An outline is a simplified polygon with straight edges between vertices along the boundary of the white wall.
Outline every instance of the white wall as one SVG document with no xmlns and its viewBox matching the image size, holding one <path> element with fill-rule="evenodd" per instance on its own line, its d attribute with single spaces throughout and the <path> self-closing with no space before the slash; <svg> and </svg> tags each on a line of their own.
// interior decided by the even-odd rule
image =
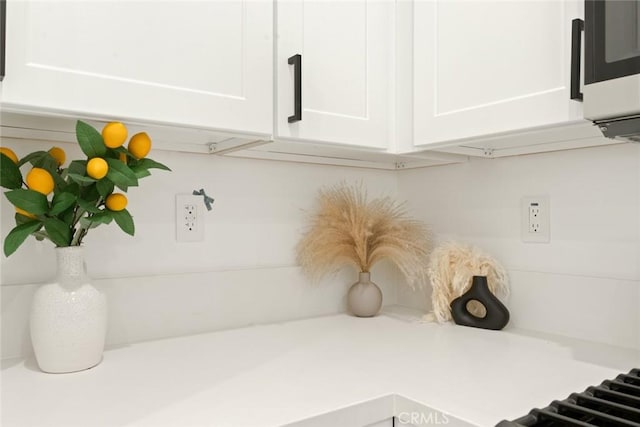
<svg viewBox="0 0 640 427">
<path fill-rule="evenodd" d="M 488 160 L 472 159 L 469 163 L 395 172 L 229 158 L 157 151 L 152 157 L 173 167 L 174 173 L 155 172 L 130 192 L 130 209 L 136 219 L 136 238 L 130 238 L 112 225 L 93 230 L 86 240 L 87 262 L 94 282 L 108 293 L 110 304 L 109 345 L 120 345 L 143 340 L 335 313 L 345 310 L 344 295 L 349 284 L 355 280 L 355 271 L 346 270 L 317 287 L 310 285 L 295 265 L 294 247 L 304 226 L 305 210 L 312 207 L 317 188 L 335 182 L 364 180 L 371 195 L 390 194 L 409 201 L 411 213 L 430 224 L 440 240 L 453 238 L 477 244 L 498 258 L 508 268 L 512 283 L 512 295 L 508 303 L 512 316 L 511 326 L 640 349 L 640 145 L 619 145 L 536 155 Z M 28 309 L 35 285 L 53 276 L 56 267 L 52 245 L 31 240 L 9 259 L 1 257 L 2 358 L 29 354 Z M 174 195 L 203 187 L 216 199 L 213 212 L 206 214 L 206 238 L 204 243 L 176 243 L 174 236 Z M 522 196 L 548 194 L 551 202 L 551 244 L 522 243 L 520 239 L 520 200 Z M 430 288 L 416 294 L 397 284 L 397 271 L 385 264 L 374 270 L 374 280 L 382 286 L 386 304 L 398 303 L 427 310 L 429 306 Z M 4 141 L 20 155 L 49 147 L 40 143 Z M 2 236 L 12 225 L 13 209 L 3 197 L 0 206 Z M 72 144 L 63 146 L 72 158 L 80 155 Z"/>
<path fill-rule="evenodd" d="M 512 294 L 508 304 L 512 317 L 510 326 L 603 342 L 626 347 L 640 347 L 640 145 L 627 144 L 543 154 L 496 159 L 474 159 L 467 163 L 399 172 L 399 199 L 409 199 L 411 210 L 416 216 L 432 225 L 440 240 L 454 239 L 478 245 L 499 259 L 508 270 L 511 278 Z M 531 195 L 548 195 L 550 199 L 551 243 L 522 243 L 520 235 L 521 197 Z M 424 297 L 401 291 L 398 303 L 427 309 L 430 305 Z"/>
<path fill-rule="evenodd" d="M 109 294 L 111 315 L 108 344 L 117 344 L 204 331 L 328 314 L 344 311 L 346 286 L 356 280 L 355 271 L 346 270 L 320 286 L 312 287 L 295 266 L 295 246 L 305 225 L 306 211 L 313 207 L 317 189 L 344 180 L 351 182 L 363 181 L 372 195 L 397 195 L 395 172 L 241 159 L 161 151 L 152 152 L 151 157 L 170 166 L 174 172 L 153 171 L 152 177 L 142 179 L 140 187 L 129 190 L 129 209 L 135 220 L 137 235 L 133 238 L 123 233 L 113 224 L 92 230 L 85 240 L 87 262 L 90 276 Z M 35 283 L 42 283 L 55 275 L 55 256 L 52 243 L 29 240 L 13 256 L 1 259 L 2 333 L 2 358 L 31 353 L 28 334 L 28 310 Z M 175 239 L 175 195 L 201 188 L 216 199 L 213 211 L 206 214 L 206 237 L 203 243 L 178 243 Z M 394 270 L 382 264 L 375 271 L 374 281 L 382 285 L 386 304 L 395 304 Z M 5 140 L 2 144 L 13 148 L 19 156 L 39 149 L 48 149 L 51 145 L 25 141 Z M 13 226 L 13 206 L 3 196 L 0 204 L 2 238 Z M 74 144 L 63 144 L 69 158 L 78 158 L 82 155 Z"/>
</svg>

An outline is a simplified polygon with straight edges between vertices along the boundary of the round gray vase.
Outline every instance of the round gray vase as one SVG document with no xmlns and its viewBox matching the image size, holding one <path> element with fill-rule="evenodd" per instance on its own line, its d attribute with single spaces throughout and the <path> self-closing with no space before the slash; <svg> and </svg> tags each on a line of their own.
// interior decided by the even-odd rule
<svg viewBox="0 0 640 427">
<path fill-rule="evenodd" d="M 348 308 L 355 316 L 362 317 L 371 317 L 376 315 L 380 310 L 382 303 L 382 293 L 379 287 L 374 283 L 370 281 L 370 272 L 359 272 L 359 281 L 352 285 L 348 293 Z"/>
</svg>

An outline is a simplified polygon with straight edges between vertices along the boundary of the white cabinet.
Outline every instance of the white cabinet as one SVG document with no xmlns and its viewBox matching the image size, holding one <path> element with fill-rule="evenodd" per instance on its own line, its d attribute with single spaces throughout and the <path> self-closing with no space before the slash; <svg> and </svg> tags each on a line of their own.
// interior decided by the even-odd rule
<svg viewBox="0 0 640 427">
<path fill-rule="evenodd" d="M 392 100 L 393 76 L 394 2 L 377 0 L 337 1 L 315 0 L 285 0 L 277 2 L 277 99 L 276 136 L 280 139 L 305 140 L 378 148 L 388 148 L 391 140 L 390 118 L 393 110 Z M 295 83 L 295 66 L 289 64 L 288 59 L 294 55 L 301 55 L 301 120 L 289 123 L 288 117 L 294 115 Z"/>
<path fill-rule="evenodd" d="M 582 105 L 570 99 L 569 89 L 570 75 L 571 20 L 582 15 L 581 2 L 571 0 L 497 1 L 435 0 L 431 1 L 416 1 L 413 6 L 413 136 L 415 145 L 437 147 L 458 140 L 576 121 L 582 119 Z"/>
<path fill-rule="evenodd" d="M 571 19 L 583 16 L 582 0 L 276 0 L 176 0 L 155 2 L 136 0 L 72 0 L 66 1 L 25 0 L 7 2 L 6 73 L 0 95 L 3 112 L 100 120 L 117 119 L 145 127 L 155 125 L 185 130 L 179 137 L 169 133 L 163 147 L 201 152 L 230 153 L 241 148 L 260 158 L 292 158 L 298 162 L 314 158 L 372 162 L 371 153 L 384 155 L 384 167 L 404 167 L 407 156 L 436 163 L 460 161 L 459 155 L 503 156 L 612 143 L 582 118 L 582 104 L 570 100 Z M 62 125 L 45 128 L 46 121 L 28 118 L 29 130 L 21 117 L 0 119 L 3 135 L 28 139 L 36 131 L 50 139 L 52 134 L 73 137 Z M 277 142 L 263 147 L 253 146 L 271 139 Z M 299 56 L 301 65 L 289 64 L 294 56 Z M 300 117 L 289 121 L 299 107 Z"/>
<path fill-rule="evenodd" d="M 25 107 L 42 110 L 63 110 L 106 118 L 137 119 L 253 134 L 271 135 L 273 126 L 272 116 L 273 98 L 273 3 L 268 1 L 84 1 L 7 1 L 7 41 L 6 74 L 2 86 L 3 107 Z"/>
</svg>

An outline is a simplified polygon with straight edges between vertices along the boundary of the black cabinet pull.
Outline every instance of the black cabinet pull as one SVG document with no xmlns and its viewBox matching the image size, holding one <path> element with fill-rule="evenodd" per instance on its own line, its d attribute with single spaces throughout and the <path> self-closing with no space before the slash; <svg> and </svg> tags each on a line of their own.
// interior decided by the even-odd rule
<svg viewBox="0 0 640 427">
<path fill-rule="evenodd" d="M 6 42 L 6 0 L 0 0 L 0 81 L 2 81 L 5 75 L 5 66 L 6 48 L 5 50 Z"/>
<path fill-rule="evenodd" d="M 572 19 L 572 36 L 571 59 L 570 95 L 570 99 L 579 101 L 583 101 L 583 94 L 580 90 L 580 71 L 581 53 L 582 31 L 584 31 L 584 21 L 580 19 Z"/>
<path fill-rule="evenodd" d="M 288 122 L 291 123 L 302 120 L 302 58 L 300 54 L 296 54 L 288 58 L 288 64 L 294 66 L 294 115 L 288 117 Z"/>
</svg>

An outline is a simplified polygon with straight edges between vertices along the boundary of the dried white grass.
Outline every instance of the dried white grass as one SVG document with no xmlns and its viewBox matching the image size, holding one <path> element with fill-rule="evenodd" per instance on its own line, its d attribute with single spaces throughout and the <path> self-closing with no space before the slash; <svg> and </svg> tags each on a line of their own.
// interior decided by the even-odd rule
<svg viewBox="0 0 640 427">
<path fill-rule="evenodd" d="M 313 281 L 318 281 L 328 274 L 336 272 L 345 265 L 354 265 L 363 272 L 369 272 L 372 266 L 382 259 L 388 259 L 398 267 L 411 287 L 420 287 L 427 283 L 427 269 L 429 252 L 431 247 L 430 233 L 424 223 L 408 218 L 404 204 L 398 204 L 389 197 L 376 198 L 370 201 L 362 185 L 352 186 L 343 183 L 319 191 L 318 199 L 319 205 L 317 211 L 310 216 L 311 226 L 297 246 L 297 259 L 303 270 Z"/>
<path fill-rule="evenodd" d="M 495 259 L 478 248 L 470 245 L 456 242 L 447 242 L 437 247 L 431 254 L 428 270 L 429 277 L 433 288 L 432 297 L 433 311 L 425 316 L 425 320 L 441 323 L 452 321 L 450 306 L 451 301 L 465 293 L 470 288 L 473 275 L 487 276 L 488 287 L 494 295 L 504 298 L 509 295 L 509 283 L 506 271 Z M 483 307 L 479 303 L 474 306 L 470 305 L 469 310 L 473 314 L 482 316 Z"/>
</svg>

